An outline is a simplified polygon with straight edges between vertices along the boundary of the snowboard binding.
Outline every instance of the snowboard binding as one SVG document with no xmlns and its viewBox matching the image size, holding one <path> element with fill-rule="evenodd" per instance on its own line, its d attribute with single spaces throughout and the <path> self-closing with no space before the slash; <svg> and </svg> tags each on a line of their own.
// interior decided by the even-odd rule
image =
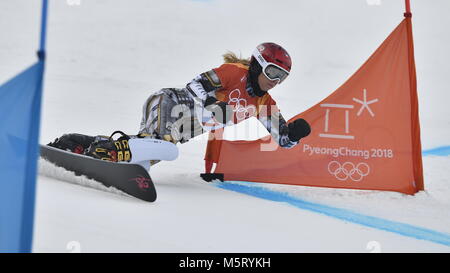
<svg viewBox="0 0 450 273">
<path fill-rule="evenodd" d="M 103 160 L 117 162 L 124 161 L 129 162 L 131 159 L 131 152 L 129 146 L 128 141 L 130 137 L 121 131 L 114 131 L 110 137 L 102 136 L 97 136 L 87 149 L 85 152 L 85 155 L 98 159 Z M 118 133 L 122 135 L 116 140 L 113 139 L 113 136 Z"/>
</svg>

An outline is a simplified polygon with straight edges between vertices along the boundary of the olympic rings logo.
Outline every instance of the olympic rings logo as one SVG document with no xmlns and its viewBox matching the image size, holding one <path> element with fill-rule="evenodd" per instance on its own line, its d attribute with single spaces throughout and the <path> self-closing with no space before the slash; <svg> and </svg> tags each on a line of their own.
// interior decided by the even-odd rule
<svg viewBox="0 0 450 273">
<path fill-rule="evenodd" d="M 350 179 L 356 182 L 361 181 L 364 177 L 368 175 L 370 171 L 370 168 L 368 164 L 363 162 L 359 163 L 355 166 L 352 162 L 346 162 L 342 164 L 336 161 L 331 161 L 328 165 L 328 169 L 329 173 L 335 176 L 337 180 L 344 181 L 350 178 Z"/>
<path fill-rule="evenodd" d="M 247 100 L 242 98 L 241 97 L 241 93 L 239 89 L 236 89 L 229 93 L 229 101 L 230 103 L 234 103 L 234 107 L 233 112 L 237 113 L 236 114 L 236 118 L 239 120 L 243 120 L 247 118 L 256 114 L 256 107 L 253 105 L 247 105 Z"/>
</svg>

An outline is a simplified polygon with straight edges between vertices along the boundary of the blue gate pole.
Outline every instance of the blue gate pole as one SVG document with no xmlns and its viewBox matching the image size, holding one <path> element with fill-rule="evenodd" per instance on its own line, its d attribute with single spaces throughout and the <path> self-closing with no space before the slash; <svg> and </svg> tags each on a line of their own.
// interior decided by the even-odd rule
<svg viewBox="0 0 450 273">
<path fill-rule="evenodd" d="M 48 0 L 43 0 L 42 4 L 41 27 L 40 43 L 38 53 L 39 60 L 45 60 L 45 46 L 46 42 L 47 24 L 47 16 L 48 4 Z"/>
<path fill-rule="evenodd" d="M 22 221 L 22 226 L 20 244 L 20 252 L 28 253 L 32 252 L 33 234 L 34 221 L 37 175 L 37 167 L 39 155 L 39 133 L 40 123 L 41 105 L 43 85 L 43 81 L 45 62 L 45 48 L 46 36 L 47 20 L 48 0 L 42 0 L 41 25 L 41 31 L 39 48 L 37 52 L 40 70 L 40 78 L 37 83 L 37 88 L 30 111 L 33 116 L 32 121 L 30 125 L 29 132 L 28 156 L 30 157 L 27 162 L 26 173 L 26 182 L 24 193 L 24 199 Z"/>
</svg>

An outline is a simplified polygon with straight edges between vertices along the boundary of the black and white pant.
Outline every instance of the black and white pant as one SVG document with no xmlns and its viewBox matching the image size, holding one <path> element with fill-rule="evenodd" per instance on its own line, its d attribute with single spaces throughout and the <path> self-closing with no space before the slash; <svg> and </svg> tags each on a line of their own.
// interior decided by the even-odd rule
<svg viewBox="0 0 450 273">
<path fill-rule="evenodd" d="M 205 132 L 195 117 L 194 106 L 194 101 L 185 88 L 164 88 L 150 95 L 144 104 L 143 109 L 143 114 L 140 126 L 139 135 L 148 135 L 154 138 L 158 138 L 176 143 L 180 142 L 183 143 L 194 137 Z"/>
</svg>

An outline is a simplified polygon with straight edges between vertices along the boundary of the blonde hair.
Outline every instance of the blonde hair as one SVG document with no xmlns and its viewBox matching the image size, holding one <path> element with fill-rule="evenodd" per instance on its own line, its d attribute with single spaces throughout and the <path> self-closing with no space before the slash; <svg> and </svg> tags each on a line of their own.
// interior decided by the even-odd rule
<svg viewBox="0 0 450 273">
<path fill-rule="evenodd" d="M 239 57 L 234 53 L 230 51 L 229 51 L 222 55 L 225 63 L 240 63 L 248 66 L 250 63 L 250 58 L 242 58 L 240 55 Z"/>
</svg>

